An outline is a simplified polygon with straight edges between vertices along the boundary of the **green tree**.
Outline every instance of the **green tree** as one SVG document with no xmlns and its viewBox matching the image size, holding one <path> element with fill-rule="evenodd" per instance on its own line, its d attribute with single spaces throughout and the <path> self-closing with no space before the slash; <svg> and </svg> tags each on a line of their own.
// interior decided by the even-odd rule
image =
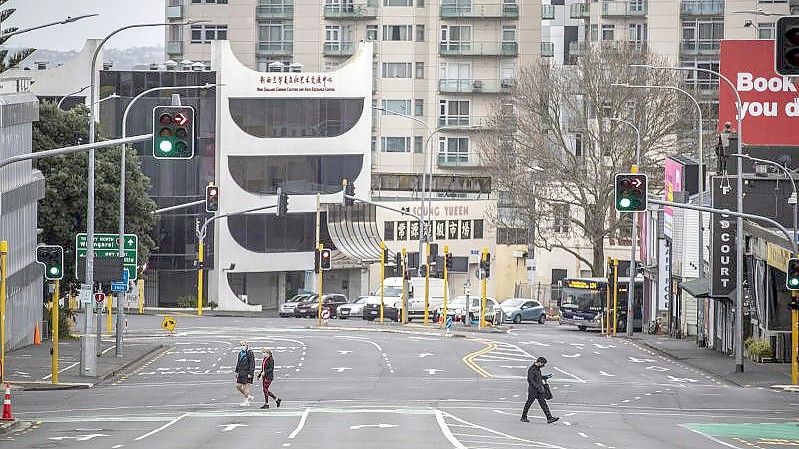
<svg viewBox="0 0 799 449">
<path fill-rule="evenodd" d="M 21 49 L 11 52 L 6 48 L 0 48 L 0 72 L 2 72 L 15 67 L 21 62 L 33 53 L 37 49 L 29 48 Z M 0 10 L 0 23 L 5 21 L 17 10 L 13 8 Z M 3 34 L 13 32 L 18 30 L 17 26 L 0 30 Z M 0 38 L 0 46 L 4 44 L 11 37 L 6 37 L 4 38 Z M 0 7 L 5 4 L 10 0 L 0 0 Z"/>
<path fill-rule="evenodd" d="M 88 152 L 80 152 L 75 154 L 39 159 L 35 166 L 45 175 L 45 197 L 39 204 L 38 224 L 43 231 L 42 241 L 63 246 L 65 250 L 65 280 L 69 283 L 75 283 L 75 234 L 86 231 L 87 185 Z M 125 228 L 127 233 L 137 234 L 139 238 L 139 264 L 145 263 L 155 245 L 151 232 L 156 218 L 151 213 L 157 206 L 149 196 L 150 180 L 142 171 L 140 159 L 130 148 L 127 153 L 126 212 Z M 88 142 L 88 110 L 83 106 L 74 107 L 67 111 L 60 110 L 54 103 L 46 102 L 40 105 L 40 120 L 33 125 L 33 151 L 40 151 Z M 118 233 L 119 181 L 120 147 L 96 150 L 95 193 L 95 231 L 99 233 Z"/>
</svg>

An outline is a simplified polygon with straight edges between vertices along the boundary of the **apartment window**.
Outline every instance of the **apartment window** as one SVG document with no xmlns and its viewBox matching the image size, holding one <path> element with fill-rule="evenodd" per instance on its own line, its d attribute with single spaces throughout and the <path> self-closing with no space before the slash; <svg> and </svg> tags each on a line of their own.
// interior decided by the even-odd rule
<svg viewBox="0 0 799 449">
<path fill-rule="evenodd" d="M 391 63 L 383 62 L 382 68 L 383 78 L 411 78 L 412 72 L 412 63 Z"/>
<path fill-rule="evenodd" d="M 502 42 L 517 42 L 517 30 L 516 26 L 512 25 L 502 25 Z"/>
<path fill-rule="evenodd" d="M 598 24 L 591 24 L 590 27 L 590 41 L 595 42 L 599 40 L 599 28 Z"/>
<path fill-rule="evenodd" d="M 643 23 L 631 23 L 628 27 L 628 37 L 629 41 L 635 43 L 639 48 L 646 43 L 647 39 L 647 24 Z"/>
<path fill-rule="evenodd" d="M 414 102 L 414 115 L 417 116 L 423 116 L 424 114 L 424 100 L 422 99 L 415 99 Z"/>
<path fill-rule="evenodd" d="M 601 28 L 601 39 L 604 41 L 613 41 L 614 39 L 615 25 L 611 24 L 603 24 Z"/>
<path fill-rule="evenodd" d="M 560 233 L 565 233 L 569 232 L 570 216 L 570 209 L 568 204 L 557 204 L 553 206 L 553 221 L 552 228 L 553 232 Z"/>
<path fill-rule="evenodd" d="M 369 41 L 377 41 L 378 39 L 378 25 L 367 25 L 366 30 L 366 40 Z"/>
<path fill-rule="evenodd" d="M 377 137 L 375 136 L 371 136 L 371 140 L 370 144 L 371 150 L 373 153 L 376 152 L 377 148 Z"/>
<path fill-rule="evenodd" d="M 420 8 L 424 7 L 425 5 L 425 1 L 423 0 L 417 0 L 416 2 L 416 6 Z"/>
<path fill-rule="evenodd" d="M 424 140 L 423 136 L 414 136 L 414 152 L 417 153 L 423 153 L 424 148 Z"/>
<path fill-rule="evenodd" d="M 724 29 L 723 18 L 716 20 L 705 20 L 683 21 L 682 26 L 682 37 L 683 41 L 682 46 L 683 50 L 692 51 L 709 51 L 718 50 L 720 41 L 724 36 Z"/>
<path fill-rule="evenodd" d="M 575 136 L 575 157 L 579 158 L 583 157 L 583 135 L 580 133 L 576 133 Z"/>
<path fill-rule="evenodd" d="M 469 162 L 469 138 L 465 137 L 440 137 L 439 140 L 439 156 L 438 154 L 439 163 L 448 163 L 452 164 L 465 163 Z"/>
<path fill-rule="evenodd" d="M 325 26 L 325 48 L 329 48 L 339 50 L 341 45 L 341 27 L 336 25 L 337 26 Z"/>
<path fill-rule="evenodd" d="M 412 6 L 413 4 L 413 0 L 384 0 L 383 5 L 384 6 Z"/>
<path fill-rule="evenodd" d="M 416 25 L 416 31 L 415 40 L 418 42 L 423 42 L 425 39 L 425 25 Z"/>
<path fill-rule="evenodd" d="M 469 126 L 470 103 L 468 100 L 440 100 L 439 122 L 439 126 Z"/>
<path fill-rule="evenodd" d="M 424 62 L 416 62 L 415 65 L 415 78 L 419 79 L 423 79 L 425 75 L 424 72 L 424 66 L 425 68 Z"/>
<path fill-rule="evenodd" d="M 267 21 L 259 24 L 259 42 L 280 45 L 288 44 L 293 42 L 293 26 L 292 22 L 276 21 Z"/>
<path fill-rule="evenodd" d="M 775 22 L 759 22 L 758 25 L 758 39 L 775 39 Z"/>
<path fill-rule="evenodd" d="M 382 111 L 382 115 L 395 115 L 391 113 L 410 115 L 410 100 L 382 100 L 382 108 L 387 111 Z"/>
<path fill-rule="evenodd" d="M 381 137 L 381 147 L 383 152 L 394 153 L 405 153 L 410 152 L 410 137 Z"/>
<path fill-rule="evenodd" d="M 410 41 L 412 34 L 412 25 L 383 25 L 383 35 L 382 39 L 385 41 Z"/>
<path fill-rule="evenodd" d="M 470 43 L 472 38 L 472 30 L 471 26 L 457 25 L 459 26 L 441 25 L 441 41 L 445 43 L 457 43 L 461 42 L 466 43 Z"/>
<path fill-rule="evenodd" d="M 684 81 L 686 85 L 692 88 L 700 90 L 718 90 L 719 81 L 717 76 L 711 74 L 706 72 L 690 71 L 684 71 Z M 695 60 L 693 61 L 684 61 L 682 66 L 689 67 L 694 67 L 708 69 L 718 72 L 719 70 L 719 60 Z"/>
<path fill-rule="evenodd" d="M 214 25 L 205 24 L 201 25 L 191 25 L 191 43 L 209 43 L 215 40 L 227 40 L 227 25 Z"/>
</svg>

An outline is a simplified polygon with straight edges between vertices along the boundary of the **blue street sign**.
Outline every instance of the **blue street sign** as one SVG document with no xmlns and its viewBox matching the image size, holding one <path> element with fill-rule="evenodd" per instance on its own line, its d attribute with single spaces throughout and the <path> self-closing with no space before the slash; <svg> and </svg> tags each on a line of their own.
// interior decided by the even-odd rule
<svg viewBox="0 0 799 449">
<path fill-rule="evenodd" d="M 126 282 L 112 282 L 111 285 L 111 291 L 114 292 L 126 292 L 128 289 L 128 283 Z"/>
</svg>

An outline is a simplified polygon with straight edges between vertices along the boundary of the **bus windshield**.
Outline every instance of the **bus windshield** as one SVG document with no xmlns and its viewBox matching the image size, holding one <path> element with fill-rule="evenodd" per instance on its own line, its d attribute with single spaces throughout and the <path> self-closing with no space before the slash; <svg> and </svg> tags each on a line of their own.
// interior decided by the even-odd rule
<svg viewBox="0 0 799 449">
<path fill-rule="evenodd" d="M 560 306 L 562 310 L 573 312 L 597 312 L 603 310 L 604 300 L 605 282 L 588 279 L 565 279 L 563 283 Z"/>
</svg>

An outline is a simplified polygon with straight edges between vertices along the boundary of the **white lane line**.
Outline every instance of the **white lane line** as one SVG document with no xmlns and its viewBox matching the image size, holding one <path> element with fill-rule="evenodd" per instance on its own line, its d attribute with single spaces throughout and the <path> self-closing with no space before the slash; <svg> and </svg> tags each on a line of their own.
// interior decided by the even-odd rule
<svg viewBox="0 0 799 449">
<path fill-rule="evenodd" d="M 288 439 L 294 439 L 298 433 L 302 430 L 304 426 L 308 416 L 310 412 L 310 408 L 305 408 L 299 422 L 297 427 L 292 432 L 288 437 Z"/>
<path fill-rule="evenodd" d="M 74 367 L 80 364 L 80 362 L 76 362 L 58 371 L 58 373 L 61 373 Z M 51 378 L 52 377 L 52 373 L 41 378 L 41 380 L 46 380 Z"/>
<path fill-rule="evenodd" d="M 585 383 L 587 382 L 583 379 L 577 376 L 567 372 L 557 367 L 553 367 L 553 369 L 563 374 L 573 378 L 579 382 L 581 383 Z"/>
<path fill-rule="evenodd" d="M 436 421 L 440 428 L 445 438 L 452 444 L 455 449 L 467 449 L 467 447 L 461 443 L 458 439 L 456 439 L 447 425 L 444 419 L 443 414 L 441 410 L 435 410 Z"/>
<path fill-rule="evenodd" d="M 139 441 L 165 429 L 171 426 L 176 423 L 183 418 L 189 415 L 188 413 L 185 413 L 168 422 L 162 426 L 149 432 L 138 437 L 133 440 L 135 441 Z"/>
<path fill-rule="evenodd" d="M 588 435 L 582 432 L 578 432 L 578 435 L 584 438 L 588 438 Z"/>
<path fill-rule="evenodd" d="M 493 409 L 492 411 L 496 413 L 506 415 L 515 416 L 518 414 L 514 413 L 510 413 L 502 410 Z"/>
<path fill-rule="evenodd" d="M 124 445 L 119 444 L 117 445 L 112 446 L 112 449 L 118 449 L 124 446 Z"/>
<path fill-rule="evenodd" d="M 687 429 L 692 432 L 696 433 L 712 441 L 727 447 L 734 449 L 742 449 L 739 447 L 731 444 L 720 440 L 702 432 L 692 429 Z"/>
</svg>

